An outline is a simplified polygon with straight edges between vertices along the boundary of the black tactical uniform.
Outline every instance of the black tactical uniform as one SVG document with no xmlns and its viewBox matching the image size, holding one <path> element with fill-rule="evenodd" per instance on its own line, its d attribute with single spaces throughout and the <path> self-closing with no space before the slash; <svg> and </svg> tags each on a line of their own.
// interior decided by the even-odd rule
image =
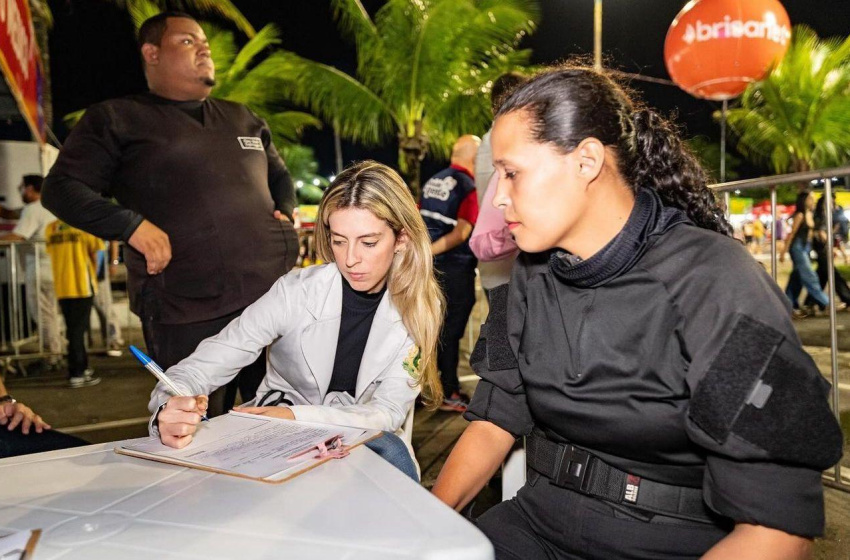
<svg viewBox="0 0 850 560">
<path fill-rule="evenodd" d="M 839 460 L 842 443 L 841 432 L 827 404 L 828 385 L 802 347 L 789 319 L 788 304 L 773 281 L 736 240 L 694 226 L 680 211 L 663 207 L 654 191 L 642 190 L 623 232 L 586 262 L 561 252 L 520 256 L 509 287 L 491 297 L 492 310 L 471 361 L 482 378 L 466 416 L 470 420 L 488 420 L 517 436 L 527 436 L 529 480 L 516 499 L 496 506 L 479 519 L 480 528 L 494 541 L 499 558 L 697 558 L 740 522 L 766 526 L 808 537 L 822 534 L 824 521 L 820 472 Z"/>
</svg>

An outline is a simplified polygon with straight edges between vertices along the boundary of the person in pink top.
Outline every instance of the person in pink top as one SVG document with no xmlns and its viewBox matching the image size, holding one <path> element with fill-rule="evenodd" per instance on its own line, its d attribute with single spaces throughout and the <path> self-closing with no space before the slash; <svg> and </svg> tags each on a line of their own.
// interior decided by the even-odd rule
<svg viewBox="0 0 850 560">
<path fill-rule="evenodd" d="M 493 201 L 498 181 L 498 175 L 493 174 L 487 186 L 479 212 L 478 219 L 470 239 L 470 247 L 478 259 L 485 262 L 500 261 L 513 261 L 516 257 L 519 250 L 504 218 L 503 212 L 493 205 Z M 509 280 L 510 273 L 509 269 L 505 281 Z"/>
<path fill-rule="evenodd" d="M 509 282 L 513 263 L 519 252 L 511 234 L 507 229 L 502 212 L 494 207 L 492 203 L 495 190 L 493 179 L 496 175 L 493 163 L 490 141 L 490 131 L 483 138 L 476 156 L 475 167 L 475 183 L 479 204 L 479 216 L 470 240 L 470 248 L 479 260 L 478 267 L 482 287 L 489 301 L 489 291 L 498 286 Z M 515 73 L 507 73 L 495 80 L 491 90 L 491 103 L 494 114 L 505 97 L 518 85 L 524 81 L 524 77 Z"/>
</svg>

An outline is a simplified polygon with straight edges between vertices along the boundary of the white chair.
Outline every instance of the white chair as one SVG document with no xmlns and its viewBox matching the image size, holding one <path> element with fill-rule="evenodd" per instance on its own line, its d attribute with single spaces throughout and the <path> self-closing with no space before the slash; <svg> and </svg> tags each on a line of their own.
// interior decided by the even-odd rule
<svg viewBox="0 0 850 560">
<path fill-rule="evenodd" d="M 523 446 L 514 450 L 510 453 L 502 466 L 502 501 L 508 500 L 514 497 L 518 491 L 526 483 L 526 460 L 525 441 L 523 437 Z"/>
</svg>

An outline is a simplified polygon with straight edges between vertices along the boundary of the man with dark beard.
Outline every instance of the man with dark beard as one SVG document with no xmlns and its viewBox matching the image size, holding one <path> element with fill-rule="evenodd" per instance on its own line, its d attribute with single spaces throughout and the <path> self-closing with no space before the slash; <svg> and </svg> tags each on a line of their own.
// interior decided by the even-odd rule
<svg viewBox="0 0 850 560">
<path fill-rule="evenodd" d="M 164 370 L 190 354 L 200 341 L 220 331 L 294 265 L 297 254 L 297 237 L 290 221 L 295 202 L 291 178 L 276 149 L 267 124 L 243 105 L 210 98 L 215 72 L 207 39 L 199 24 L 185 13 L 167 12 L 148 19 L 140 28 L 138 41 L 150 92 L 94 104 L 73 130 L 44 185 L 43 204 L 65 222 L 104 239 L 125 241 L 129 247 L 125 254 L 131 307 L 141 318 L 148 351 Z M 263 355 L 236 379 L 244 401 L 252 398 L 266 368 Z M 209 412 L 212 416 L 227 410 L 234 404 L 236 384 L 211 396 Z"/>
</svg>

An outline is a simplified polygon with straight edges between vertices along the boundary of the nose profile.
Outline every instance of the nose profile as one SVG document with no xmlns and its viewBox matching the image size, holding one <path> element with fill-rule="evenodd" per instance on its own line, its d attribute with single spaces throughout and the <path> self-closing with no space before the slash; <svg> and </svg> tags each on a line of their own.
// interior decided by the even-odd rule
<svg viewBox="0 0 850 560">
<path fill-rule="evenodd" d="M 349 269 L 353 267 L 360 262 L 359 255 L 357 248 L 357 243 L 352 243 L 354 244 L 349 244 L 348 250 L 346 252 L 346 265 Z"/>
<path fill-rule="evenodd" d="M 507 188 L 505 184 L 506 182 L 496 173 L 495 185 L 491 185 L 496 189 L 493 197 L 492 204 L 495 207 L 503 210 L 508 204 Z"/>
</svg>

